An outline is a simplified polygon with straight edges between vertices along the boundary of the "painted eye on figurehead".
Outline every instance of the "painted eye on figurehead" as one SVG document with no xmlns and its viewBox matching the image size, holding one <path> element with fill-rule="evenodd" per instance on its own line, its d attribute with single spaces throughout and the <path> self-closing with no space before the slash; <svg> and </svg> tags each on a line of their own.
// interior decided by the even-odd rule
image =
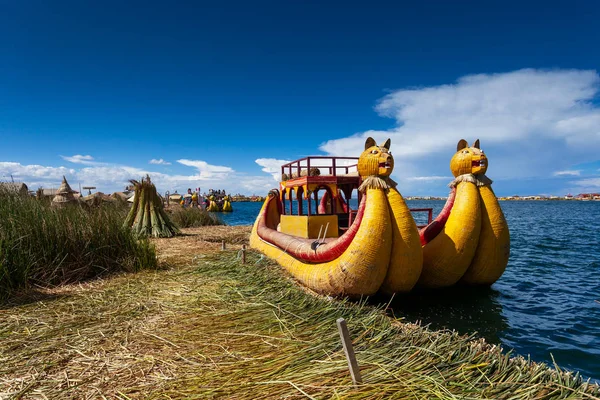
<svg viewBox="0 0 600 400">
<path fill-rule="evenodd" d="M 470 152 L 467 150 L 463 150 L 462 152 L 463 154 L 467 154 Z"/>
<path fill-rule="evenodd" d="M 380 152 L 377 150 L 372 150 L 371 153 L 373 154 L 377 154 Z"/>
</svg>

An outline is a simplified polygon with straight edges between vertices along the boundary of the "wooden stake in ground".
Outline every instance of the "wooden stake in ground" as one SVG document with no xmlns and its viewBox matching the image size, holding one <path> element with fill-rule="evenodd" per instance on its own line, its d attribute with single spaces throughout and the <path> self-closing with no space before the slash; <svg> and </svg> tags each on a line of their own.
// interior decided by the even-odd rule
<svg viewBox="0 0 600 400">
<path fill-rule="evenodd" d="M 362 379 L 356 358 L 345 319 L 340 318 L 336 321 L 337 324 L 344 351 L 347 359 L 348 365 L 353 382 L 355 386 L 362 383 Z"/>
<path fill-rule="evenodd" d="M 164 210 L 162 202 L 158 195 L 154 184 L 152 184 L 149 175 L 140 182 L 133 180 L 129 181 L 134 185 L 135 189 L 134 201 L 131 209 L 125 221 L 124 225 L 132 228 L 139 236 L 167 237 L 171 237 L 179 233 L 179 229 L 173 224 Z"/>
</svg>

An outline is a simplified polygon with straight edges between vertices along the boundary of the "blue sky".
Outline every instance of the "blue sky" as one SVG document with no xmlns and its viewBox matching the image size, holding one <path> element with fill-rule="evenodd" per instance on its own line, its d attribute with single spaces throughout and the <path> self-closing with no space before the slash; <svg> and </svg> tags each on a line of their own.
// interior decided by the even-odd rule
<svg viewBox="0 0 600 400">
<path fill-rule="evenodd" d="M 381 141 L 390 136 L 397 165 L 393 175 L 404 195 L 445 195 L 450 175 L 448 164 L 459 139 L 480 140 L 490 160 L 488 174 L 498 195 L 600 192 L 600 51 L 600 3 L 588 1 L 550 2 L 406 2 L 204 2 L 178 2 L 0 1 L 0 180 L 20 179 L 32 188 L 57 186 L 64 173 L 72 185 L 94 185 L 106 192 L 122 189 L 127 180 L 149 172 L 161 191 L 197 187 L 214 187 L 247 194 L 262 194 L 278 184 L 272 175 L 280 161 L 325 154 L 358 156 L 368 135 Z"/>
</svg>

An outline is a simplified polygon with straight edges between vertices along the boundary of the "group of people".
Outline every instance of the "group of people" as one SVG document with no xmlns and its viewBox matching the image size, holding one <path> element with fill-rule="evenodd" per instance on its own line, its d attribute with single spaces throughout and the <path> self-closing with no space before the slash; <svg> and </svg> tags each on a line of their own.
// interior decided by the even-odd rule
<svg viewBox="0 0 600 400">
<path fill-rule="evenodd" d="M 217 190 L 209 189 L 209 196 L 213 195 L 218 197 L 219 196 L 224 196 L 226 195 L 226 191 L 224 189 L 222 190 Z"/>
<path fill-rule="evenodd" d="M 217 190 L 209 189 L 208 196 L 206 193 L 202 194 L 200 192 L 200 188 L 196 188 L 193 192 L 191 188 L 188 188 L 187 192 L 188 196 L 184 196 L 181 201 L 182 207 L 197 207 L 202 209 L 206 209 L 209 207 L 211 199 L 215 201 L 219 207 L 222 207 L 224 199 L 227 195 L 225 190 Z"/>
</svg>

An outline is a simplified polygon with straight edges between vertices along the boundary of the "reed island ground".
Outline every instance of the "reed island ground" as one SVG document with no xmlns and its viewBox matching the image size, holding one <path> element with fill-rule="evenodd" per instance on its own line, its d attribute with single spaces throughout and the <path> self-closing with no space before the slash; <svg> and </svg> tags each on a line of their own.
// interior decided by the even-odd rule
<svg viewBox="0 0 600 400">
<path fill-rule="evenodd" d="M 50 289 L 32 289 L 18 294 L 0 306 L 0 399 L 164 399 L 187 398 L 272 399 L 327 399 L 344 398 L 377 399 L 599 399 L 598 387 L 581 380 L 577 375 L 512 355 L 473 336 L 469 337 L 446 331 L 434 331 L 387 316 L 385 310 L 359 301 L 336 300 L 313 294 L 298 285 L 274 262 L 249 249 L 245 265 L 241 263 L 240 249 L 248 240 L 251 227 L 214 226 L 182 230 L 184 235 L 168 239 L 154 239 L 162 268 L 112 276 Z M 352 383 L 336 326 L 336 319 L 342 317 L 347 320 L 364 383 L 356 387 Z M 227 249 L 220 250 L 224 239 Z"/>
</svg>

